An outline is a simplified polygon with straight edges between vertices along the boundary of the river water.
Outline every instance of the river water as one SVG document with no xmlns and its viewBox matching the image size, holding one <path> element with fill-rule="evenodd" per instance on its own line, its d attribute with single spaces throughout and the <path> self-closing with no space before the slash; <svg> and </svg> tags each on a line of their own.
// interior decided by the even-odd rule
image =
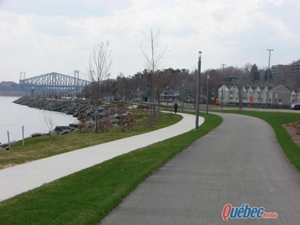
<svg viewBox="0 0 300 225">
<path fill-rule="evenodd" d="M 42 110 L 16 104 L 13 103 L 14 100 L 18 99 L 18 97 L 6 97 L 0 96 L 0 143 L 7 143 L 7 131 L 9 131 L 10 139 L 11 141 L 20 140 L 22 139 L 22 126 L 24 126 L 25 137 L 28 137 L 32 134 L 36 132 L 46 133 L 50 130 L 55 128 L 55 126 L 66 126 L 72 123 L 78 123 L 77 119 L 70 115 L 67 115 L 63 113 L 55 112 L 46 110 Z"/>
</svg>

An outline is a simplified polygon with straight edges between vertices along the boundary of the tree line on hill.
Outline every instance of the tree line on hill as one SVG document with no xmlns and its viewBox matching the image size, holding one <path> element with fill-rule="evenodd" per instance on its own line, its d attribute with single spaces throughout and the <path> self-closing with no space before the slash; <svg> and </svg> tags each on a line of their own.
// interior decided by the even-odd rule
<svg viewBox="0 0 300 225">
<path fill-rule="evenodd" d="M 25 92 L 20 90 L 20 85 L 14 82 L 8 81 L 4 81 L 0 83 L 0 96 L 22 96 L 26 94 Z"/>
<path fill-rule="evenodd" d="M 113 96 L 115 99 L 132 100 L 142 96 L 140 95 L 146 96 L 149 92 L 153 91 L 153 97 L 159 98 L 162 91 L 186 88 L 195 93 L 196 89 L 196 80 L 197 70 L 191 71 L 187 69 L 182 69 L 166 68 L 168 69 L 157 70 L 154 75 L 151 71 L 146 69 L 131 76 L 126 76 L 122 73 L 119 74 L 116 79 L 106 79 L 101 82 L 102 97 L 109 97 Z M 201 73 L 201 92 L 206 94 L 207 80 L 207 75 L 209 75 L 208 86 L 210 95 L 214 95 L 217 96 L 217 89 L 221 87 L 223 83 L 227 85 L 246 86 L 266 86 L 267 84 L 268 72 L 269 74 L 269 78 L 268 85 L 273 86 L 281 84 L 291 89 L 295 89 L 299 88 L 300 82 L 300 75 L 289 75 L 272 77 L 272 72 L 263 68 L 259 69 L 257 65 L 248 63 L 242 68 L 232 66 L 219 69 L 209 69 Z M 92 84 L 83 90 L 83 94 L 87 99 L 92 97 Z M 156 79 L 156 84 L 152 81 Z"/>
</svg>

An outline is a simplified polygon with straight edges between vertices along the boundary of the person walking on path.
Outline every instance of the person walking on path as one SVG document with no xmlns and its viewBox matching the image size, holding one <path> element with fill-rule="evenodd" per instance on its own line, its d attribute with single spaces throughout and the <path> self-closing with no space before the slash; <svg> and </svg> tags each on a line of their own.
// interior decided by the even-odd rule
<svg viewBox="0 0 300 225">
<path fill-rule="evenodd" d="M 177 113 L 178 105 L 179 104 L 175 103 L 174 106 L 175 113 Z"/>
</svg>

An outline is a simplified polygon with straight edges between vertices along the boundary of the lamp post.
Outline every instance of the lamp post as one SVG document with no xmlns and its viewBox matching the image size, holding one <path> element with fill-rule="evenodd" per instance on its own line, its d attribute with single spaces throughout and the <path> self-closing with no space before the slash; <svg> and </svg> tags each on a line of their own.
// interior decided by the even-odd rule
<svg viewBox="0 0 300 225">
<path fill-rule="evenodd" d="M 138 85 L 137 92 L 137 105 L 139 105 L 139 102 L 140 90 Z"/>
<path fill-rule="evenodd" d="M 166 99 L 166 105 L 168 110 L 168 106 L 169 96 L 168 85 L 167 87 L 167 91 L 166 94 L 167 92 L 166 96 L 167 94 Z"/>
<path fill-rule="evenodd" d="M 208 82 L 209 84 L 209 76 L 207 73 L 207 93 L 206 106 L 206 116 L 208 116 L 208 105 L 209 97 L 208 94 L 209 96 L 208 86 L 209 88 Z"/>
<path fill-rule="evenodd" d="M 269 93 L 269 89 L 268 85 L 270 70 L 270 65 L 271 51 L 275 51 L 272 49 L 267 49 L 268 52 L 269 50 L 269 55 L 268 70 L 267 85 L 267 93 L 266 104 L 266 108 L 268 108 Z"/>
<path fill-rule="evenodd" d="M 185 91 L 184 90 L 184 84 L 182 84 L 182 89 L 181 93 L 182 101 L 182 111 L 183 113 L 184 105 Z"/>
<path fill-rule="evenodd" d="M 227 64 L 220 64 L 223 66 L 222 77 L 222 93 L 221 104 L 221 108 L 223 111 L 223 107 L 224 95 L 224 66 Z"/>
<path fill-rule="evenodd" d="M 201 73 L 201 59 L 202 53 L 203 52 L 199 51 L 198 62 L 198 72 L 197 76 L 196 91 L 196 117 L 195 126 L 195 130 L 198 130 L 199 128 L 199 93 Z"/>
</svg>

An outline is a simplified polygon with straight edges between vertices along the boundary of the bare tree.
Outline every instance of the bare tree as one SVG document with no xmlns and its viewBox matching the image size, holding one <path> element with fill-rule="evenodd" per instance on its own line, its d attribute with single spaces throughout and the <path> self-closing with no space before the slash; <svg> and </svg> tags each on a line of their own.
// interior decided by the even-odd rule
<svg viewBox="0 0 300 225">
<path fill-rule="evenodd" d="M 103 86 L 103 80 L 109 77 L 111 70 L 112 62 L 111 51 L 109 47 L 109 41 L 104 42 L 96 43 L 90 56 L 88 69 L 88 73 L 92 82 L 90 86 L 91 90 L 90 92 L 91 96 L 92 103 L 96 105 L 95 110 L 95 133 L 97 132 L 98 126 L 97 121 L 98 123 L 98 107 L 101 102 L 101 100 L 103 93 L 102 84 Z"/>
<path fill-rule="evenodd" d="M 238 101 L 239 111 L 242 112 L 243 108 L 243 101 L 246 96 L 244 94 L 243 89 L 245 86 L 245 80 L 243 71 L 240 70 L 240 74 L 236 77 L 238 77 L 238 81 L 237 81 L 236 85 L 238 89 Z M 238 75 L 238 71 L 237 69 L 237 73 Z"/>
<path fill-rule="evenodd" d="M 150 31 L 150 35 L 146 35 L 144 32 L 145 39 L 146 38 L 149 48 L 147 48 L 147 51 L 141 44 L 141 50 L 144 56 L 145 60 L 145 67 L 150 73 L 151 77 L 149 87 L 152 93 L 152 98 L 153 102 L 150 106 L 149 115 L 149 122 L 151 125 L 153 121 L 156 120 L 157 116 L 157 110 L 159 109 L 160 99 L 160 94 L 162 90 L 162 79 L 159 73 L 158 74 L 158 69 L 161 64 L 162 59 L 167 51 L 167 46 L 165 46 L 161 51 L 161 48 L 159 42 L 159 38 L 161 33 L 159 28 L 155 33 L 151 28 Z M 158 104 L 158 105 L 155 104 L 155 100 L 157 100 Z"/>
<path fill-rule="evenodd" d="M 167 50 L 167 46 L 162 50 L 160 50 L 159 39 L 160 34 L 161 32 L 159 28 L 158 31 L 154 33 L 152 29 L 150 29 L 150 36 L 149 36 L 144 33 L 144 35 L 147 41 L 150 46 L 150 48 L 147 52 L 141 45 L 141 49 L 143 54 L 145 58 L 145 68 L 153 73 L 155 73 L 158 69 L 161 63 L 161 61 Z"/>
<path fill-rule="evenodd" d="M 53 130 L 53 128 L 54 124 L 53 119 L 51 115 L 45 115 L 44 118 L 45 123 L 47 126 L 49 130 L 49 131 Z"/>
<path fill-rule="evenodd" d="M 102 90 L 101 86 L 103 82 L 104 79 L 108 78 L 111 72 L 112 63 L 112 59 L 109 41 L 105 41 L 107 42 L 102 42 L 95 44 L 95 45 L 92 52 L 91 53 L 89 61 L 88 73 L 90 77 L 92 84 L 91 86 L 92 90 L 92 100 L 97 104 L 101 103 L 100 102 L 100 98 L 102 97 Z"/>
</svg>

